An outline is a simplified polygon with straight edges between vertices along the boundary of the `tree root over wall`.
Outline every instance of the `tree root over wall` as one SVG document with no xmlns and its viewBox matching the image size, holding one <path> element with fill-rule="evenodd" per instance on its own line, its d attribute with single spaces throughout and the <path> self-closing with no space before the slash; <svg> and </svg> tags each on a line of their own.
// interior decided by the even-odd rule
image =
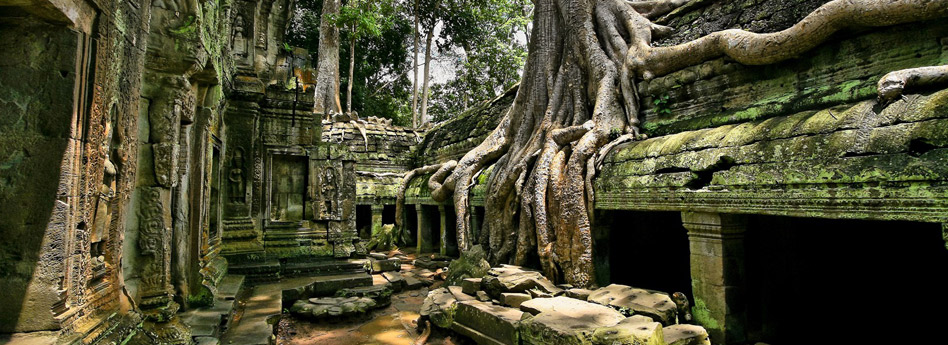
<svg viewBox="0 0 948 345">
<path fill-rule="evenodd" d="M 760 34 L 739 30 L 724 30 L 678 46 L 651 47 L 652 37 L 670 33 L 673 29 L 650 22 L 688 2 L 684 0 L 639 1 L 613 0 L 536 0 L 533 32 L 521 85 L 513 105 L 490 135 L 458 161 L 423 167 L 406 174 L 403 185 L 418 173 L 434 173 L 428 182 L 434 200 L 443 201 L 452 195 L 457 216 L 457 237 L 460 250 L 468 250 L 475 242 L 488 244 L 490 264 L 508 263 L 521 264 L 539 261 L 547 277 L 579 286 L 595 286 L 592 233 L 594 195 L 592 181 L 603 156 L 620 142 L 645 138 L 639 133 L 637 79 L 649 79 L 725 55 L 747 65 L 769 64 L 793 58 L 819 45 L 835 32 L 845 28 L 885 26 L 948 16 L 948 0 L 835 0 L 822 6 L 793 26 L 780 32 Z M 899 96 L 906 85 L 947 82 L 945 66 L 896 71 L 879 81 L 880 100 L 889 101 Z M 474 240 L 469 229 L 469 194 L 474 175 L 492 163 L 485 201 L 485 230 Z M 398 215 L 402 215 L 405 185 L 399 191 Z"/>
</svg>

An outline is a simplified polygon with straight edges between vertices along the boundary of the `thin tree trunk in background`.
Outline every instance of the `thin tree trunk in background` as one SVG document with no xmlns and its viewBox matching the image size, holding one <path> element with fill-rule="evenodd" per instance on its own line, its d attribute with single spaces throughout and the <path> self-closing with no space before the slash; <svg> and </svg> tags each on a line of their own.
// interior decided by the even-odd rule
<svg viewBox="0 0 948 345">
<path fill-rule="evenodd" d="M 414 27 L 414 47 L 413 70 L 412 69 L 413 77 L 412 113 L 412 127 L 417 129 L 418 125 L 417 107 L 418 91 L 418 61 L 419 41 L 420 39 L 419 30 L 418 4 L 415 0 Z"/>
<path fill-rule="evenodd" d="M 340 0 L 326 0 L 323 5 L 320 23 L 317 74 L 313 112 L 319 114 L 326 115 L 332 113 L 337 113 L 341 111 L 341 105 L 339 101 L 339 30 L 334 24 L 330 22 L 329 18 L 338 14 L 340 9 Z"/>
<path fill-rule="evenodd" d="M 421 122 L 424 123 L 428 122 L 427 115 L 427 104 L 429 93 L 430 68 L 431 58 L 431 47 L 434 29 L 433 27 L 428 29 L 426 40 L 425 63 L 423 77 L 424 78 L 422 95 L 421 116 Z"/>
<path fill-rule="evenodd" d="M 347 95 L 347 113 L 352 113 L 352 92 L 354 80 L 354 63 L 355 53 L 354 55 L 355 43 L 356 41 L 354 36 L 350 38 L 350 58 L 349 75 Z"/>
</svg>

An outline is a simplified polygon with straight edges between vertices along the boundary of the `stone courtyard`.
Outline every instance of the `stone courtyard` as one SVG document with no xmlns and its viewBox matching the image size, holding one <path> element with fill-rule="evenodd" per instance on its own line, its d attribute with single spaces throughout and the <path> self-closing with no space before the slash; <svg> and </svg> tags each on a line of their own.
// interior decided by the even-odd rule
<svg viewBox="0 0 948 345">
<path fill-rule="evenodd" d="M 933 6 L 941 12 L 892 17 L 870 25 L 836 27 L 805 52 L 774 62 L 748 63 L 726 54 L 644 78 L 622 74 L 625 82 L 605 88 L 574 86 L 575 98 L 590 102 L 589 94 L 635 92 L 637 119 L 635 130 L 614 129 L 588 151 L 574 139 L 597 131 L 577 118 L 571 127 L 557 128 L 522 158 L 478 151 L 501 133 L 532 84 L 524 82 L 441 123 L 403 127 L 384 117 L 314 111 L 318 69 L 308 50 L 286 43 L 298 0 L 0 0 L 0 344 L 202 344 L 271 345 L 276 344 L 733 345 L 875 343 L 937 343 L 946 318 L 948 284 L 941 277 L 948 255 L 948 79 L 913 77 L 897 97 L 888 97 L 880 81 L 892 72 L 948 65 L 948 1 L 706 0 L 680 1 L 653 22 L 676 29 L 648 39 L 653 47 L 677 46 L 729 28 L 778 34 L 839 4 Z M 555 189 L 572 172 L 568 169 L 531 170 L 541 163 L 562 162 L 583 150 L 591 152 L 575 182 L 579 190 Z M 519 170 L 500 170 L 505 163 L 522 164 Z M 470 162 L 495 155 L 483 165 Z M 575 109 L 594 112 L 592 103 Z"/>
</svg>

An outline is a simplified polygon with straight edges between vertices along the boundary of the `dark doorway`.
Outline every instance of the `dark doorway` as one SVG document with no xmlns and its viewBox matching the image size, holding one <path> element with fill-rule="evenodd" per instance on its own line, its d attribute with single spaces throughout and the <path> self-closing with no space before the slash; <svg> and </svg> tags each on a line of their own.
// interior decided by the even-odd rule
<svg viewBox="0 0 948 345">
<path fill-rule="evenodd" d="M 382 218 L 382 223 L 385 224 L 394 224 L 396 215 L 395 214 L 395 205 L 383 205 Z"/>
<path fill-rule="evenodd" d="M 913 343 L 930 338 L 944 329 L 948 299 L 944 296 L 948 283 L 944 276 L 948 255 L 939 224 L 927 223 L 870 221 L 755 216 L 750 217 L 746 236 L 747 328 L 749 340 L 777 344 L 836 344 L 857 342 L 878 343 Z M 861 333 L 864 340 L 854 340 L 854 332 Z M 815 326 L 826 331 L 813 332 Z"/>
<path fill-rule="evenodd" d="M 370 205 L 357 205 L 356 210 L 356 228 L 359 234 L 360 238 L 365 239 L 369 239 L 372 233 L 371 224 L 372 218 Z"/>
<path fill-rule="evenodd" d="M 611 223 L 610 232 L 608 236 L 609 252 L 609 280 L 613 283 L 666 292 L 670 294 L 676 292 L 685 293 L 692 301 L 689 242 L 686 229 L 682 225 L 680 212 L 652 212 L 614 211 L 605 214 Z"/>
<path fill-rule="evenodd" d="M 404 207 L 403 221 L 405 227 L 408 232 L 408 241 L 407 246 L 414 247 L 417 243 L 417 213 L 416 208 L 414 204 L 405 204 Z"/>
</svg>

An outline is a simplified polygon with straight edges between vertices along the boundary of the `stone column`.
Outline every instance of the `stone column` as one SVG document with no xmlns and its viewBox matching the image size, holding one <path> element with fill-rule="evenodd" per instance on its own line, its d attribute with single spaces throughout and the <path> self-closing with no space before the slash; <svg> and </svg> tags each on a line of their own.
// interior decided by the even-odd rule
<svg viewBox="0 0 948 345">
<path fill-rule="evenodd" d="M 480 215 L 477 211 L 477 207 L 472 205 L 469 209 L 471 235 L 472 237 L 470 243 L 475 243 L 479 237 L 482 224 L 483 220 L 482 220 Z"/>
<path fill-rule="evenodd" d="M 417 253 L 429 252 L 432 250 L 431 225 L 428 220 L 427 215 L 422 204 L 416 204 L 417 222 Z"/>
<path fill-rule="evenodd" d="M 382 222 L 384 205 L 378 204 L 372 204 L 371 207 L 371 226 L 370 230 L 371 238 L 376 237 L 381 230 L 382 226 Z"/>
<path fill-rule="evenodd" d="M 447 238 L 447 224 L 445 205 L 438 205 L 439 218 L 440 222 L 439 234 L 440 242 L 440 247 L 439 252 L 443 255 L 448 255 Z"/>
<path fill-rule="evenodd" d="M 697 212 L 682 212 L 683 225 L 688 231 L 690 246 L 692 284 L 694 296 L 694 305 L 693 312 L 696 321 L 707 329 L 714 344 L 728 344 L 739 343 L 745 341 L 746 306 L 743 296 L 745 272 L 744 257 L 744 235 L 746 228 L 746 218 L 740 215 Z"/>
</svg>

